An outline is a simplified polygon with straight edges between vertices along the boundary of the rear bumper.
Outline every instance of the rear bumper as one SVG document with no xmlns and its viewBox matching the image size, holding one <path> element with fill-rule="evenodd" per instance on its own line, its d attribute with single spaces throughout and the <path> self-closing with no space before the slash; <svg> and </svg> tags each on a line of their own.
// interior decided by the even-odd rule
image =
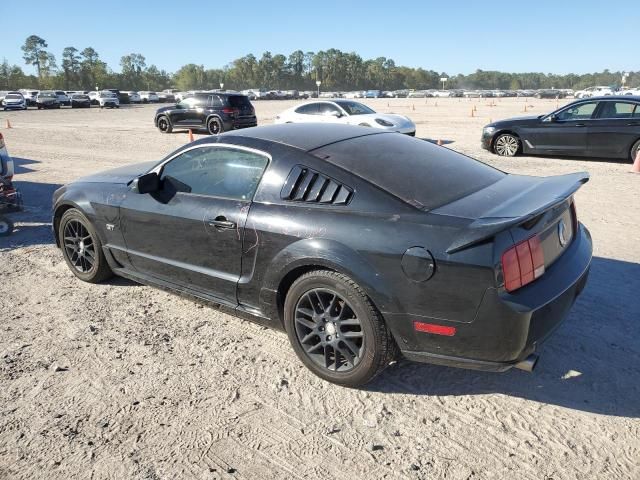
<svg viewBox="0 0 640 480">
<path fill-rule="evenodd" d="M 257 126 L 257 119 L 254 115 L 253 117 L 245 117 L 234 119 L 230 121 L 231 125 L 231 129 L 237 129 L 248 128 Z"/>
<path fill-rule="evenodd" d="M 592 254 L 592 244 L 590 233 L 580 224 L 579 233 L 564 254 L 552 265 L 539 280 L 511 294 L 502 289 L 492 288 L 487 289 L 473 321 L 469 323 L 450 322 L 440 319 L 432 319 L 433 323 L 456 327 L 456 334 L 450 337 L 414 332 L 412 323 L 415 317 L 393 315 L 387 320 L 395 335 L 397 331 L 404 343 L 399 341 L 404 356 L 410 360 L 478 370 L 495 371 L 507 370 L 533 353 L 561 324 L 568 314 L 577 297 L 583 290 L 587 280 Z"/>
</svg>

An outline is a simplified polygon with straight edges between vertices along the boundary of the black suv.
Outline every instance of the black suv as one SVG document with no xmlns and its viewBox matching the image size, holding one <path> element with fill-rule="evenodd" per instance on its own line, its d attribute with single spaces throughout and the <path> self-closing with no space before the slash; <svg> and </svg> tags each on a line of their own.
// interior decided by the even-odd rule
<svg viewBox="0 0 640 480">
<path fill-rule="evenodd" d="M 174 106 L 162 107 L 157 110 L 154 121 L 157 128 L 164 133 L 169 133 L 176 128 L 205 129 L 212 135 L 219 134 L 225 131 L 257 126 L 257 121 L 254 108 L 246 95 L 233 93 L 211 92 L 198 92 L 184 99 Z"/>
</svg>

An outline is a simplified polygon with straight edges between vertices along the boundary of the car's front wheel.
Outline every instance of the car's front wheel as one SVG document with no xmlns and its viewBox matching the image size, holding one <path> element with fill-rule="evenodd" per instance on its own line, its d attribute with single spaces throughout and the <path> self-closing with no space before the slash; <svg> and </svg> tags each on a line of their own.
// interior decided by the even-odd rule
<svg viewBox="0 0 640 480">
<path fill-rule="evenodd" d="M 172 126 L 168 118 L 168 117 L 163 115 L 158 118 L 157 125 L 158 129 L 163 133 L 171 133 L 172 131 Z"/>
<path fill-rule="evenodd" d="M 381 316 L 369 298 L 359 285 L 345 275 L 333 271 L 319 270 L 304 274 L 293 283 L 286 296 L 284 308 L 284 323 L 291 343 L 297 355 L 307 368 L 320 377 L 328 381 L 345 386 L 356 387 L 367 383 L 386 368 L 396 355 L 397 347 Z"/>
<path fill-rule="evenodd" d="M 101 242 L 95 230 L 89 221 L 78 209 L 73 208 L 66 211 L 61 218 L 58 229 L 58 234 L 64 258 L 68 266 L 75 275 L 82 280 L 91 283 L 98 283 L 111 277 L 113 273 L 107 262 L 103 252 Z"/>
<path fill-rule="evenodd" d="M 210 135 L 216 135 L 222 133 L 223 133 L 224 130 L 222 124 L 220 120 L 216 118 L 212 118 L 208 120 L 207 125 L 207 129 Z"/>
<path fill-rule="evenodd" d="M 517 136 L 510 134 L 501 134 L 495 139 L 493 147 L 494 152 L 498 155 L 503 156 L 511 157 L 515 156 L 518 152 L 520 148 L 520 142 Z"/>
</svg>

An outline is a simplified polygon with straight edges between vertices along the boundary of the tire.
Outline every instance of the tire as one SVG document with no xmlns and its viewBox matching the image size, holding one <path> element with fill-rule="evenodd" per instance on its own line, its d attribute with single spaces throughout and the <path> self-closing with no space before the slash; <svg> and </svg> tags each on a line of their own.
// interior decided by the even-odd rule
<svg viewBox="0 0 640 480">
<path fill-rule="evenodd" d="M 170 121 L 168 117 L 164 115 L 163 115 L 159 117 L 158 118 L 157 123 L 157 127 L 160 131 L 162 133 L 166 133 L 168 134 L 172 132 L 172 126 Z"/>
<path fill-rule="evenodd" d="M 14 224 L 13 223 L 9 218 L 5 217 L 0 217 L 0 237 L 3 237 L 8 236 L 12 234 L 14 228 Z"/>
<path fill-rule="evenodd" d="M 89 221 L 78 209 L 73 208 L 66 211 L 61 218 L 58 229 L 58 237 L 60 241 L 63 256 L 68 266 L 75 276 L 86 282 L 93 283 L 99 283 L 111 277 L 113 273 L 107 262 L 103 252 L 101 242 L 95 230 Z"/>
<path fill-rule="evenodd" d="M 356 387 L 366 384 L 385 369 L 397 357 L 397 347 L 380 314 L 362 288 L 347 276 L 334 271 L 319 270 L 305 273 L 293 283 L 286 296 L 284 307 L 284 324 L 294 351 L 307 368 L 324 380 L 348 387 Z"/>
<path fill-rule="evenodd" d="M 207 121 L 207 130 L 210 135 L 217 135 L 224 132 L 224 128 L 221 121 L 218 118 L 215 117 L 211 118 Z"/>
<path fill-rule="evenodd" d="M 494 141 L 493 144 L 493 149 L 494 153 L 500 156 L 510 157 L 514 157 L 519 151 L 521 146 L 519 138 L 515 135 L 507 133 L 499 135 Z"/>
<path fill-rule="evenodd" d="M 637 156 L 640 151 L 640 139 L 638 139 L 634 144 L 631 149 L 630 152 L 630 158 L 631 162 L 634 162 Z"/>
</svg>

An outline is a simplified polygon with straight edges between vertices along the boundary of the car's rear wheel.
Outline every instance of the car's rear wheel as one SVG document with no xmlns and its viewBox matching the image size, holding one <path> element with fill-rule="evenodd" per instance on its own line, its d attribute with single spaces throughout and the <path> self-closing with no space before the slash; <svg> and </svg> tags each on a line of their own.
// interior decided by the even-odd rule
<svg viewBox="0 0 640 480">
<path fill-rule="evenodd" d="M 98 283 L 111 277 L 113 273 L 107 262 L 103 252 L 101 242 L 95 230 L 89 221 L 79 210 L 72 208 L 64 213 L 59 223 L 58 234 L 64 258 L 71 271 L 81 280 L 92 283 Z"/>
<path fill-rule="evenodd" d="M 159 117 L 157 122 L 158 128 L 162 133 L 171 133 L 172 131 L 172 126 L 168 118 L 168 117 L 163 115 Z"/>
<path fill-rule="evenodd" d="M 216 118 L 212 118 L 208 120 L 207 125 L 207 129 L 210 135 L 215 135 L 219 134 L 223 132 L 223 128 L 222 124 L 220 120 Z"/>
<path fill-rule="evenodd" d="M 515 156 L 518 152 L 520 148 L 520 141 L 518 137 L 512 134 L 501 134 L 495 139 L 493 147 L 494 152 L 498 155 L 503 156 L 511 157 Z"/>
<path fill-rule="evenodd" d="M 297 355 L 307 368 L 320 377 L 328 381 L 345 386 L 354 387 L 367 383 L 383 370 L 396 357 L 397 347 L 381 316 L 361 287 L 345 275 L 332 271 L 319 270 L 304 274 L 293 283 L 286 296 L 284 308 L 284 323 L 291 343 Z"/>
<path fill-rule="evenodd" d="M 634 162 L 640 152 L 640 139 L 635 142 L 635 143 L 632 147 L 630 153 L 630 157 L 632 162 Z"/>
<path fill-rule="evenodd" d="M 0 237 L 8 236 L 9 235 L 13 232 L 14 226 L 13 222 L 8 218 L 6 217 L 0 217 Z"/>
</svg>

